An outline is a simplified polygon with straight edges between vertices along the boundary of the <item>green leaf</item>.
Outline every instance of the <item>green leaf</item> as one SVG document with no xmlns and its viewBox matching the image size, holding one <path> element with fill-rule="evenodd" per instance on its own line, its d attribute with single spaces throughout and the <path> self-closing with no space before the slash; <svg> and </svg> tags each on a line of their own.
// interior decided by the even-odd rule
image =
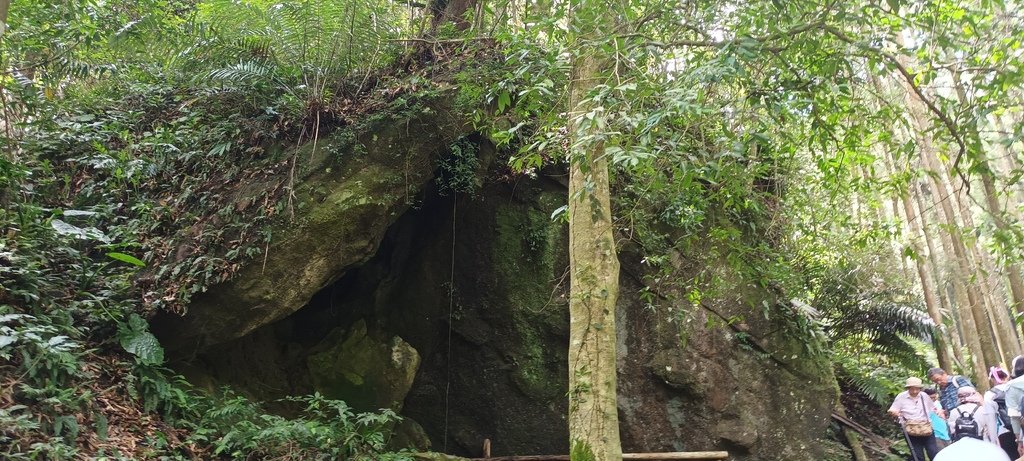
<svg viewBox="0 0 1024 461">
<path fill-rule="evenodd" d="M 505 108 L 511 106 L 510 95 L 507 91 L 501 91 L 498 96 L 498 111 L 499 113 L 503 112 Z"/>
<path fill-rule="evenodd" d="M 107 256 L 113 259 L 140 267 L 145 267 L 146 263 L 141 260 L 130 255 L 118 252 L 108 252 Z"/>
<path fill-rule="evenodd" d="M 120 344 L 125 350 L 133 355 L 138 359 L 140 363 L 150 365 L 157 365 L 162 363 L 164 359 L 164 352 L 156 337 L 148 331 L 148 326 L 142 318 L 136 314 L 132 314 L 127 325 L 121 323 L 120 330 Z"/>
</svg>

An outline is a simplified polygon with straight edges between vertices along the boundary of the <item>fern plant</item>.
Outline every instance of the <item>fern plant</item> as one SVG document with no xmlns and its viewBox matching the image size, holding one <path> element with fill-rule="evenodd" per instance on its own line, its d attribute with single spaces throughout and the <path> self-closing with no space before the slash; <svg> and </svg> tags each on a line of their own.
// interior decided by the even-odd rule
<svg viewBox="0 0 1024 461">
<path fill-rule="evenodd" d="M 875 258 L 856 259 L 852 256 L 822 271 L 816 281 L 814 305 L 820 311 L 823 329 L 834 351 L 833 361 L 838 377 L 880 404 L 886 404 L 888 399 L 901 388 L 900 384 L 909 372 L 919 374 L 929 367 L 929 363 L 924 343 L 931 343 L 937 333 L 937 327 L 925 311 L 919 299 L 907 289 L 899 288 L 900 282 L 894 277 L 885 278 L 886 270 Z"/>
<path fill-rule="evenodd" d="M 393 56 L 394 40 L 400 36 L 403 12 L 397 3 L 384 0 L 359 1 L 345 0 L 311 0 L 284 2 L 261 0 L 211 0 L 199 5 L 199 30 L 207 31 L 205 45 L 191 47 L 183 55 L 182 66 L 189 69 L 205 69 L 195 75 L 218 82 L 226 90 L 276 89 L 303 102 L 307 111 L 314 113 L 345 89 L 341 85 L 343 77 L 365 74 L 390 62 Z"/>
</svg>

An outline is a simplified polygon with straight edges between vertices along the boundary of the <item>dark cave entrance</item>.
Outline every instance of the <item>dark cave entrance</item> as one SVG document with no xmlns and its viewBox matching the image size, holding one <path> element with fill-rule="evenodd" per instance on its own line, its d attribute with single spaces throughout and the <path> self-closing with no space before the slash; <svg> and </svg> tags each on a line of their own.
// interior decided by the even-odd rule
<svg viewBox="0 0 1024 461">
<path fill-rule="evenodd" d="M 435 450 L 466 456 L 479 455 L 483 439 L 492 438 L 494 455 L 567 452 L 567 432 L 564 426 L 566 375 L 567 311 L 558 299 L 558 281 L 567 265 L 564 254 L 565 229 L 550 222 L 550 213 L 565 199 L 560 184 L 534 182 L 527 185 L 493 184 L 473 195 L 441 195 L 435 187 L 388 229 L 375 255 L 314 295 L 306 305 L 291 315 L 240 338 L 210 348 L 174 365 L 196 383 L 212 387 L 227 384 L 266 403 L 270 409 L 287 414 L 295 409 L 276 399 L 320 391 L 330 398 L 344 399 L 360 411 L 375 410 L 381 401 L 363 391 L 344 388 L 324 389 L 320 356 L 352 353 L 352 349 L 332 350 L 338 343 L 357 343 L 354 335 L 361 334 L 378 343 L 405 342 L 418 353 L 420 361 L 410 388 L 401 403 L 401 415 L 419 424 Z M 346 358 L 334 356 L 332 363 L 345 363 Z"/>
</svg>

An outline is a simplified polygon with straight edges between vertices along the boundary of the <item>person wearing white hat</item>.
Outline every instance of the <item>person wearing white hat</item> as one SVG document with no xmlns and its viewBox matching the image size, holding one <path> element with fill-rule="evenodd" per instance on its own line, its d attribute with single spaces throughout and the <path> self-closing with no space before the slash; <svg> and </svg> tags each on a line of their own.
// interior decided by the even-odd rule
<svg viewBox="0 0 1024 461">
<path fill-rule="evenodd" d="M 898 418 L 911 449 L 914 460 L 924 461 L 926 452 L 929 460 L 935 460 L 938 452 L 938 448 L 927 409 L 933 408 L 934 403 L 929 396 L 922 392 L 923 384 L 919 378 L 911 377 L 906 380 L 905 390 L 896 396 L 888 411 L 890 415 Z"/>
</svg>

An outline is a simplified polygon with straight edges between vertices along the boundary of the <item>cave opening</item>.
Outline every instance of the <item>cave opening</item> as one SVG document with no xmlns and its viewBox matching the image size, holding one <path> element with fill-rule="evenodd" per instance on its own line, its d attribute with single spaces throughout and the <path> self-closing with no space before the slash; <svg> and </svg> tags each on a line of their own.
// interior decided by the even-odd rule
<svg viewBox="0 0 1024 461">
<path fill-rule="evenodd" d="M 493 455 L 559 453 L 567 451 L 567 433 L 564 427 L 566 375 L 567 317 L 561 283 L 566 270 L 564 226 L 550 221 L 550 213 L 564 201 L 564 191 L 559 184 L 536 181 L 530 184 L 493 183 L 471 194 L 442 194 L 435 184 L 386 231 L 375 254 L 363 263 L 349 269 L 313 296 L 303 308 L 244 336 L 176 359 L 172 365 L 196 384 L 212 389 L 225 384 L 265 403 L 270 410 L 288 415 L 298 409 L 281 398 L 318 392 L 329 398 L 345 400 L 358 411 L 371 411 L 389 406 L 407 419 L 395 436 L 420 447 L 428 439 L 432 449 L 465 456 L 479 456 L 484 438 L 493 439 Z"/>
</svg>

